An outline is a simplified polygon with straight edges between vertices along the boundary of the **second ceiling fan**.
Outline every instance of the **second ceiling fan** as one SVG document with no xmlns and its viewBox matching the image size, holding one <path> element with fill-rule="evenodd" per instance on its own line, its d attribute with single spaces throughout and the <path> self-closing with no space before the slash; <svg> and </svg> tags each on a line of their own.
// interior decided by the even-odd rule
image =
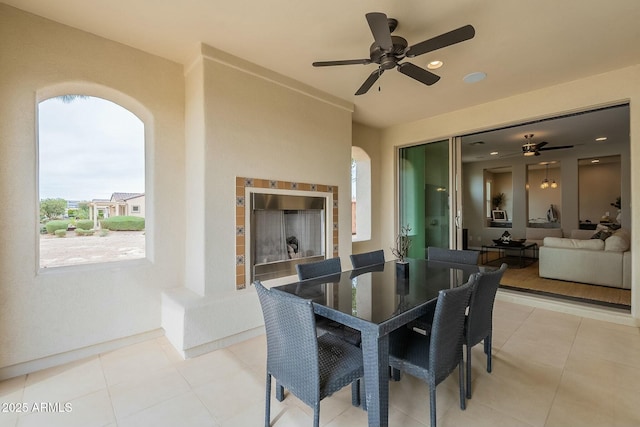
<svg viewBox="0 0 640 427">
<path fill-rule="evenodd" d="M 527 142 L 522 146 L 522 151 L 524 156 L 539 156 L 541 151 L 553 150 L 573 148 L 573 145 L 549 147 L 545 147 L 549 142 L 543 141 L 535 144 L 532 140 L 534 134 L 528 134 L 524 136 Z"/>
<path fill-rule="evenodd" d="M 316 67 L 359 64 L 366 65 L 374 63 L 379 67 L 371 73 L 354 95 L 361 95 L 367 92 L 385 71 L 397 67 L 398 71 L 426 85 L 434 85 L 441 77 L 409 62 L 399 63 L 403 59 L 417 56 L 474 38 L 475 30 L 473 26 L 467 25 L 408 47 L 408 41 L 402 37 L 390 35 L 398 25 L 397 19 L 389 18 L 383 13 L 377 12 L 366 13 L 366 18 L 375 41 L 370 47 L 370 58 L 346 60 L 326 61 L 315 62 L 311 65 Z"/>
</svg>

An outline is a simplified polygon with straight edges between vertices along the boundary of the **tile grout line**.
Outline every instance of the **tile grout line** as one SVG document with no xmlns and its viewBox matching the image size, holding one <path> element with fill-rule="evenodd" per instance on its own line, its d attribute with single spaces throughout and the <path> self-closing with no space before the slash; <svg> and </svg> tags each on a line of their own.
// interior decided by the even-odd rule
<svg viewBox="0 0 640 427">
<path fill-rule="evenodd" d="M 108 382 L 106 376 L 103 363 L 103 353 L 99 353 L 101 354 L 98 354 L 98 359 L 100 364 L 100 368 L 103 376 L 106 391 L 109 398 L 110 407 L 114 422 L 116 422 L 115 423 L 117 427 L 119 423 L 116 414 L 113 402 L 113 400 L 110 387 Z"/>
<path fill-rule="evenodd" d="M 562 367 L 562 371 L 558 383 L 555 388 L 549 409 L 546 415 L 544 425 L 546 426 L 550 416 L 553 408 L 562 382 L 565 375 L 565 371 L 567 362 L 573 350 L 577 336 L 584 319 L 583 317 L 579 317 L 580 320 L 576 328 L 572 339 L 571 346 Z"/>
</svg>

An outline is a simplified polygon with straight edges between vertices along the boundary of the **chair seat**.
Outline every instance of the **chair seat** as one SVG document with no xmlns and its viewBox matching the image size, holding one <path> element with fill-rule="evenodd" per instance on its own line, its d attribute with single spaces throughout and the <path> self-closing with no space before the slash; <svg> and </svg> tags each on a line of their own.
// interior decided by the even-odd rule
<svg viewBox="0 0 640 427">
<path fill-rule="evenodd" d="M 320 391 L 321 399 L 330 395 L 353 382 L 364 375 L 363 362 L 363 358 L 361 349 L 342 340 L 342 339 L 331 334 L 324 334 L 318 338 L 319 363 L 320 381 Z"/>
<path fill-rule="evenodd" d="M 321 316 L 316 316 L 316 326 L 319 331 L 334 335 L 351 344 L 359 347 L 361 343 L 361 332 Z"/>
</svg>

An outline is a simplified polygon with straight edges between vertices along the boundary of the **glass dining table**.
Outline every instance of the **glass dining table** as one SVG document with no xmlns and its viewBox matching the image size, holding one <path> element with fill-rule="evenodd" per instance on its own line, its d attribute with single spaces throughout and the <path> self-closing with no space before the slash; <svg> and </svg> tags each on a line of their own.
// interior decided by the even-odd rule
<svg viewBox="0 0 640 427">
<path fill-rule="evenodd" d="M 388 364 L 389 338 L 390 332 L 406 325 L 426 313 L 431 304 L 435 304 L 439 291 L 466 283 L 471 274 L 483 271 L 491 271 L 495 268 L 475 265 L 456 264 L 416 259 L 410 259 L 407 264 L 399 264 L 395 261 L 304 281 L 278 286 L 272 288 L 292 294 L 302 298 L 312 300 L 315 313 L 361 332 L 364 364 L 364 393 L 369 426 L 388 426 L 389 370 Z"/>
</svg>

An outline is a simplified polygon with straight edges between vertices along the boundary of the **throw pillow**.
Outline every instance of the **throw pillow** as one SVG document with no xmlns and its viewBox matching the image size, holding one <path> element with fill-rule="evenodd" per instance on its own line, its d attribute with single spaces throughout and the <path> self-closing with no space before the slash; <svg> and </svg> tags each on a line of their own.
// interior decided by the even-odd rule
<svg viewBox="0 0 640 427">
<path fill-rule="evenodd" d="M 605 251 L 624 252 L 630 248 L 630 238 L 629 234 L 623 229 L 615 233 L 605 241 Z"/>
<path fill-rule="evenodd" d="M 604 241 L 605 240 L 613 234 L 609 231 L 603 230 L 599 230 L 601 231 L 597 231 L 591 238 L 592 239 L 599 239 Z"/>
</svg>

